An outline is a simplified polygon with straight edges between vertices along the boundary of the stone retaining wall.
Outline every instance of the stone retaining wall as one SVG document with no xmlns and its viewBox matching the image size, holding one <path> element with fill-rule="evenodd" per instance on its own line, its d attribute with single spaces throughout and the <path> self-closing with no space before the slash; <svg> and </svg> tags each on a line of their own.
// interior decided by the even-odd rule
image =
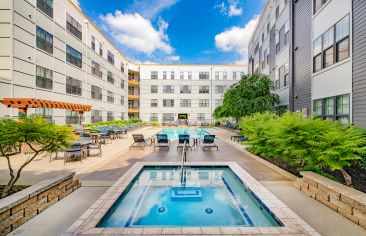
<svg viewBox="0 0 366 236">
<path fill-rule="evenodd" d="M 294 183 L 295 187 L 330 208 L 362 227 L 362 228 L 366 229 L 366 194 L 352 188 L 348 187 L 312 172 L 305 171 L 300 173 L 304 178 L 298 178 Z"/>
<path fill-rule="evenodd" d="M 5 235 L 15 229 L 40 213 L 65 197 L 80 187 L 80 183 L 78 179 L 74 179 L 73 177 L 75 173 L 71 173 L 67 174 L 63 174 L 51 179 L 46 180 L 0 200 L 0 235 Z"/>
</svg>

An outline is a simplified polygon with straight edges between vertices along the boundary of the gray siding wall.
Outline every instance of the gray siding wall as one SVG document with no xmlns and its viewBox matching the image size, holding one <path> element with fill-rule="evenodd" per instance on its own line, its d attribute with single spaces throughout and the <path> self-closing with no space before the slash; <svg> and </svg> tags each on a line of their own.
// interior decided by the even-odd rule
<svg viewBox="0 0 366 236">
<path fill-rule="evenodd" d="M 353 123 L 354 123 L 362 127 L 366 127 L 366 66 L 366 50 L 364 50 L 366 46 L 366 7 L 365 0 L 353 0 L 353 48 L 352 52 L 353 58 L 353 99 L 352 109 L 353 115 Z"/>
<path fill-rule="evenodd" d="M 295 111 L 300 111 L 304 108 L 307 108 L 307 115 L 311 114 L 311 87 L 312 65 L 312 40 L 311 36 L 312 32 L 312 1 L 308 0 L 299 0 L 296 2 L 290 1 L 293 5 L 291 14 L 293 27 L 293 49 L 294 49 L 290 66 L 294 69 L 292 71 L 293 73 L 290 81 L 290 85 L 293 89 L 292 93 L 293 95 L 293 101 L 290 100 L 290 107 Z"/>
<path fill-rule="evenodd" d="M 275 71 L 276 61 L 276 51 L 275 38 L 276 26 L 274 25 L 270 31 L 270 35 L 269 50 L 270 51 L 269 58 L 269 74 L 270 78 L 274 83 L 275 79 L 275 75 L 276 69 Z"/>
</svg>

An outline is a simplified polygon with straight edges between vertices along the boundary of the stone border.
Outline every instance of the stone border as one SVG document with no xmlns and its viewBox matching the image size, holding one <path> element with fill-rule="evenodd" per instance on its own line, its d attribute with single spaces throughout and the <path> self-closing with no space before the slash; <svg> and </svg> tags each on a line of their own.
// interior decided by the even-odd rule
<svg viewBox="0 0 366 236">
<path fill-rule="evenodd" d="M 304 178 L 298 178 L 294 185 L 295 187 L 316 200 L 357 224 L 366 230 L 366 194 L 362 192 L 346 186 L 325 177 L 309 171 L 305 171 L 300 173 Z"/>
<path fill-rule="evenodd" d="M 74 179 L 75 172 L 72 173 L 64 174 L 41 182 L 25 189 L 0 200 L 0 235 L 5 235 L 15 229 L 40 213 L 65 197 L 80 187 L 80 183 L 78 179 Z"/>
<path fill-rule="evenodd" d="M 94 234 L 103 235 L 159 235 L 190 235 L 194 234 L 203 235 L 211 235 L 215 234 L 220 235 L 245 235 L 249 234 L 254 235 L 313 235 L 320 235 L 319 233 L 298 216 L 248 173 L 234 162 L 187 162 L 185 166 L 228 166 L 243 182 L 245 186 L 255 193 L 255 194 L 283 224 L 283 227 L 163 227 L 123 228 L 99 228 L 96 226 L 144 166 L 180 166 L 180 162 L 137 162 L 83 214 L 63 235 L 66 236 L 77 235 L 81 236 Z"/>
</svg>

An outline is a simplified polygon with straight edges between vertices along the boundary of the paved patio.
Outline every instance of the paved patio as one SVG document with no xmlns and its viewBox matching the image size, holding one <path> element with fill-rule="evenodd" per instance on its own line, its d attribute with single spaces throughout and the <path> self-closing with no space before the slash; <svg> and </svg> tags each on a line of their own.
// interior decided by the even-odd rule
<svg viewBox="0 0 366 236">
<path fill-rule="evenodd" d="M 46 178 L 52 177 L 62 172 L 75 171 L 82 182 L 82 187 L 60 202 L 56 204 L 14 231 L 10 235 L 60 235 L 95 201 L 122 175 L 135 163 L 139 161 L 150 161 L 154 162 L 165 161 L 179 161 L 181 157 L 181 152 L 176 150 L 176 144 L 173 142 L 169 151 L 165 149 L 158 149 L 154 151 L 152 147 L 148 147 L 143 150 L 135 149 L 129 151 L 128 147 L 132 142 L 132 137 L 126 139 L 118 140 L 103 147 L 103 158 L 91 157 L 81 164 L 80 162 L 68 163 L 65 167 L 62 160 L 56 160 L 49 163 L 47 159 L 40 159 L 27 167 L 21 180 L 21 184 L 32 184 Z M 241 146 L 230 141 L 231 133 L 225 130 L 217 129 L 213 131 L 219 138 L 218 142 L 219 151 L 214 150 L 203 152 L 201 147 L 195 148 L 188 155 L 188 161 L 233 161 L 237 163 L 268 189 L 307 222 L 323 235 L 366 235 L 366 231 L 321 204 L 293 187 L 289 178 L 258 161 L 243 151 Z M 147 138 L 159 130 L 158 128 L 146 127 L 134 133 L 143 133 Z M 2 159 L 0 162 L 0 184 L 7 180 L 7 172 Z"/>
</svg>

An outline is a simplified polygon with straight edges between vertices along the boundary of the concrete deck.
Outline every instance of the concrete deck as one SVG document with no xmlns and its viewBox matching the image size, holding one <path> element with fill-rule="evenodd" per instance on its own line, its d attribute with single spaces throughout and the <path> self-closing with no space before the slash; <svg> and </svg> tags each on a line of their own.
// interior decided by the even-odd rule
<svg viewBox="0 0 366 236">
<path fill-rule="evenodd" d="M 75 171 L 82 182 L 81 188 L 14 231 L 9 235 L 60 235 L 95 201 L 122 175 L 135 163 L 139 161 L 180 161 L 181 152 L 176 150 L 176 144 L 173 142 L 169 151 L 165 149 L 158 149 L 154 151 L 152 147 L 148 147 L 143 150 L 135 149 L 129 151 L 128 147 L 132 142 L 132 137 L 114 141 L 114 143 L 103 146 L 103 157 L 89 157 L 83 164 L 79 162 L 63 164 L 63 160 L 56 160 L 49 163 L 47 159 L 39 159 L 26 168 L 20 183 L 25 184 L 31 184 L 52 176 L 69 171 Z M 213 132 L 220 138 L 217 142 L 220 151 L 215 150 L 203 152 L 200 147 L 188 153 L 188 160 L 205 162 L 216 161 L 235 161 L 301 217 L 323 235 L 366 235 L 366 231 L 355 224 L 292 187 L 290 178 L 268 167 L 241 150 L 240 146 L 230 141 L 231 133 L 225 130 L 218 129 Z M 0 184 L 7 180 L 7 171 L 4 161 L 0 159 Z M 147 127 L 134 132 L 142 133 L 148 138 L 160 129 Z"/>
</svg>

